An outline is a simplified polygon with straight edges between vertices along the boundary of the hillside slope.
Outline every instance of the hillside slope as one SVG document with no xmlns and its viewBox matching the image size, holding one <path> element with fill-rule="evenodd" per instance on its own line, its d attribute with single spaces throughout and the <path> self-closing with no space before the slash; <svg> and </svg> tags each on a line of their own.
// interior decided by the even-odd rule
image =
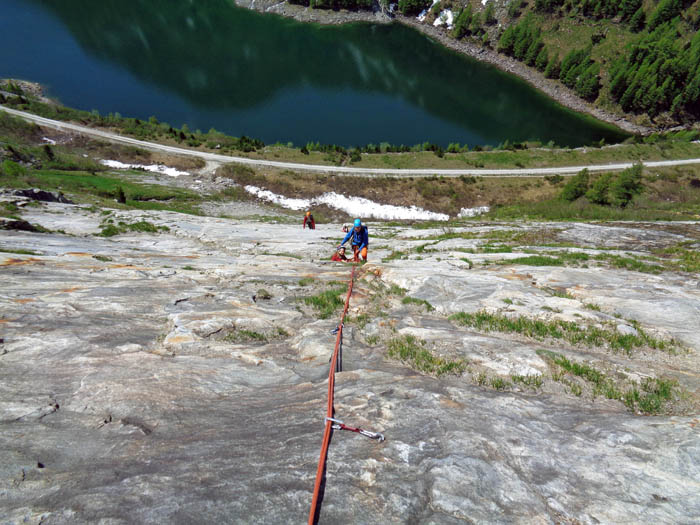
<svg viewBox="0 0 700 525">
<path fill-rule="evenodd" d="M 399 20 L 414 26 L 417 17 L 423 27 L 436 26 L 453 44 L 439 38 L 450 47 L 459 48 L 458 43 L 476 44 L 485 50 L 490 49 L 521 62 L 545 79 L 555 79 L 581 99 L 594 104 L 595 108 L 625 117 L 641 126 L 664 129 L 680 125 L 690 128 L 700 116 L 700 0 L 400 0 L 396 3 L 380 0 L 376 3 L 351 0 L 342 1 L 290 0 L 290 3 L 324 9 L 370 9 L 395 14 Z M 283 14 L 305 19 L 292 12 L 283 11 Z M 332 23 L 339 21 L 333 16 Z"/>
</svg>

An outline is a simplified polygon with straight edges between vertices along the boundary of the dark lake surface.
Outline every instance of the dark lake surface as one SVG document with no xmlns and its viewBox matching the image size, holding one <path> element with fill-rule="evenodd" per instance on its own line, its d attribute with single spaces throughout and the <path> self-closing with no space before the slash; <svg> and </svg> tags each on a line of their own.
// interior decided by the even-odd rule
<svg viewBox="0 0 700 525">
<path fill-rule="evenodd" d="M 411 145 L 423 142 L 496 145 L 505 141 L 537 140 L 571 146 L 585 145 L 604 139 L 610 144 L 626 136 L 615 128 L 563 108 L 518 79 L 446 49 L 416 31 L 400 25 L 355 24 L 340 26 L 320 26 L 236 8 L 230 0 L 0 0 L 0 76 L 37 81 L 47 86 L 49 95 L 72 107 L 141 118 L 152 116 L 178 127 L 183 124 L 206 131 L 212 127 L 236 136 L 247 135 L 269 143 L 318 141 L 349 146 L 385 142 Z"/>
</svg>

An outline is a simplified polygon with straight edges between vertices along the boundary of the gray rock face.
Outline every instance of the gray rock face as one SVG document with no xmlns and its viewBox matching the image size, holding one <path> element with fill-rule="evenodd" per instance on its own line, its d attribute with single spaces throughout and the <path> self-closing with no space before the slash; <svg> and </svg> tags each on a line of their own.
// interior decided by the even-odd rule
<svg viewBox="0 0 700 525">
<path fill-rule="evenodd" d="M 11 191 L 10 194 L 15 196 L 24 197 L 31 200 L 46 202 L 54 202 L 68 204 L 74 204 L 71 200 L 67 198 L 61 193 L 42 190 L 34 188 L 32 189 L 22 189 Z"/>
<path fill-rule="evenodd" d="M 28 222 L 24 220 L 8 219 L 4 218 L 0 218 L 0 230 L 16 230 L 30 232 L 37 232 L 38 230 L 35 226 Z"/>
<path fill-rule="evenodd" d="M 0 235 L 0 375 L 0 520 L 4 523 L 301 523 L 308 516 L 325 415 L 328 366 L 339 312 L 325 319 L 302 299 L 345 284 L 350 267 L 327 261 L 341 234 L 340 225 L 321 225 L 313 232 L 297 226 L 151 212 L 114 212 L 125 221 L 147 220 L 170 228 L 169 233 L 96 237 L 101 215 L 76 206 L 53 204 L 28 211 L 24 217 L 48 229 L 64 228 L 66 235 L 11 231 Z M 697 411 L 700 298 L 696 276 L 669 272 L 653 275 L 608 268 L 562 268 L 484 264 L 506 254 L 469 253 L 472 265 L 460 264 L 461 249 L 479 246 L 473 239 L 452 239 L 431 245 L 431 251 L 380 264 L 380 256 L 427 231 L 371 226 L 370 233 L 395 235 L 370 244 L 370 262 L 359 270 L 344 339 L 342 372 L 336 375 L 335 414 L 347 424 L 385 433 L 382 443 L 348 432 L 333 432 L 319 523 L 695 523 L 700 513 L 700 418 Z M 635 329 L 617 317 L 636 320 L 647 333 L 680 340 L 687 349 L 673 354 L 645 348 L 628 355 L 607 349 L 466 328 L 446 319 L 449 313 L 479 310 L 562 320 Z M 629 378 L 669 377 L 685 391 L 685 405 L 670 415 L 642 416 L 629 411 L 620 400 L 576 392 L 553 378 L 542 348 Z M 440 357 L 465 359 L 469 368 L 463 374 L 432 377 L 386 356 L 388 341 L 408 334 L 423 340 Z M 540 376 L 544 383 L 538 390 L 514 384 L 502 391 L 473 379 L 482 373 L 487 377 Z M 605 226 L 567 225 L 567 239 L 611 236 L 609 244 L 621 244 Z M 429 301 L 435 310 L 405 302 L 387 290 L 393 284 L 406 288 L 408 296 Z M 695 237 L 654 230 L 661 245 Z M 567 291 L 567 296 L 552 295 L 553 288 Z M 8 253 L 22 248 L 36 255 Z"/>
</svg>

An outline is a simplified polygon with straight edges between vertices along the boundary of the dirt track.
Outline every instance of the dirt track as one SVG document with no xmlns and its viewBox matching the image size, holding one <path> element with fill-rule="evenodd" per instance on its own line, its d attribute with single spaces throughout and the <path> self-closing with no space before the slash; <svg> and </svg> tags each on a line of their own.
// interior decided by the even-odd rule
<svg viewBox="0 0 700 525">
<path fill-rule="evenodd" d="M 616 171 L 626 169 L 640 161 L 611 164 L 586 165 L 544 168 L 482 169 L 391 169 L 317 165 L 254 159 L 217 154 L 143 141 L 109 132 L 69 123 L 52 120 L 29 113 L 0 106 L 0 110 L 43 126 L 64 131 L 70 131 L 113 142 L 131 145 L 150 150 L 197 157 L 209 162 L 224 163 L 236 163 L 313 172 L 332 173 L 351 176 L 365 176 L 424 177 L 433 176 L 458 177 L 464 175 L 474 176 L 513 177 L 539 176 L 556 174 L 563 175 L 573 175 L 585 168 L 592 172 L 603 171 Z M 646 167 L 658 167 L 700 164 L 700 158 L 663 161 L 642 161 Z"/>
</svg>

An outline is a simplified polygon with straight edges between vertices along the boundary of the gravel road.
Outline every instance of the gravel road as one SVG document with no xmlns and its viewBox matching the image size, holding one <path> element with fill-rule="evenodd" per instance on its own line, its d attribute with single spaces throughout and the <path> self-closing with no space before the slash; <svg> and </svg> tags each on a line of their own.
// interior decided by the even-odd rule
<svg viewBox="0 0 700 525">
<path fill-rule="evenodd" d="M 29 113 L 0 106 L 0 110 L 43 126 L 59 130 L 75 132 L 113 142 L 131 145 L 150 150 L 202 158 L 206 161 L 222 163 L 234 163 L 315 172 L 332 173 L 351 176 L 367 176 L 420 177 L 435 176 L 456 177 L 464 175 L 475 176 L 510 177 L 537 176 L 558 174 L 563 175 L 573 175 L 585 168 L 592 172 L 603 171 L 616 171 L 626 169 L 639 161 L 610 164 L 602 164 L 541 168 L 479 169 L 392 169 L 318 165 L 276 161 L 223 155 L 148 142 L 84 126 L 49 119 Z M 700 164 L 700 158 L 660 161 L 642 161 L 646 167 L 661 167 Z"/>
</svg>

